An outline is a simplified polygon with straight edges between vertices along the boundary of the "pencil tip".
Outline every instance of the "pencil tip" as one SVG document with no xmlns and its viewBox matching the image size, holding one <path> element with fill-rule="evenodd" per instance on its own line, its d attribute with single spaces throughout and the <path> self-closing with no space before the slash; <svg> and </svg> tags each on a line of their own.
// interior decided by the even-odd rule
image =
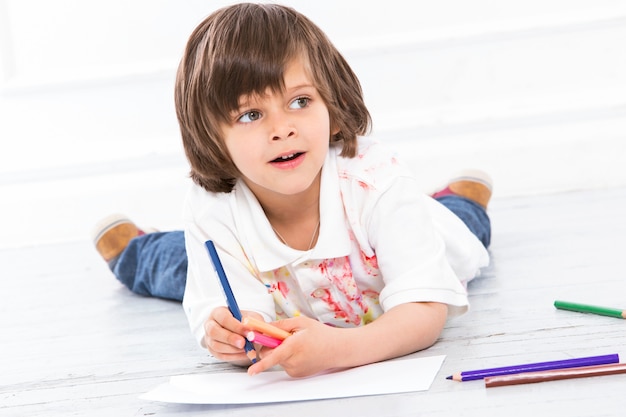
<svg viewBox="0 0 626 417">
<path fill-rule="evenodd" d="M 445 378 L 449 380 L 453 379 L 453 376 L 452 375 L 448 376 Z"/>
<path fill-rule="evenodd" d="M 258 357 L 256 351 L 253 349 L 252 349 L 246 353 L 246 354 L 250 360 L 253 364 L 257 362 L 258 361 Z"/>
</svg>

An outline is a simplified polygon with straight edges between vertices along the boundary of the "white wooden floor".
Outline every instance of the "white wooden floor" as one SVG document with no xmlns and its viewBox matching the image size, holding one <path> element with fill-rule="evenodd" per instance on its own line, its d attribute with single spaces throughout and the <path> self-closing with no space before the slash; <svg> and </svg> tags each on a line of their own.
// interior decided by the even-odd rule
<svg viewBox="0 0 626 417">
<path fill-rule="evenodd" d="M 492 264 L 470 287 L 472 312 L 449 323 L 437 345 L 417 355 L 444 354 L 448 356 L 429 392 L 257 406 L 193 406 L 147 402 L 137 397 L 167 380 L 172 375 L 218 371 L 225 367 L 212 362 L 195 344 L 189 332 L 183 312 L 177 303 L 137 297 L 118 285 L 88 241 L 0 251 L 1 278 L 0 283 L 0 416 L 189 416 L 212 415 L 243 416 L 329 416 L 340 415 L 377 416 L 475 416 L 504 415 L 603 416 L 624 416 L 626 375 L 620 375 L 510 387 L 485 389 L 482 381 L 459 383 L 444 378 L 457 371 L 583 356 L 618 353 L 626 355 L 626 321 L 554 310 L 552 303 L 556 298 L 626 308 L 626 276 L 623 265 L 626 254 L 626 188 L 518 198 L 494 199 L 490 209 L 493 223 Z"/>
</svg>

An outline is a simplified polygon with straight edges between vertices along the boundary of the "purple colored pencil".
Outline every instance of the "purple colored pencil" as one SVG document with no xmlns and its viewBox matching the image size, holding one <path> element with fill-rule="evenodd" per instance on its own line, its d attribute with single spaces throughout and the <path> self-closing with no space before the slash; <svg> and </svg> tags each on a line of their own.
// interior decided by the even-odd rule
<svg viewBox="0 0 626 417">
<path fill-rule="evenodd" d="M 451 379 L 457 381 L 466 381 L 483 379 L 487 377 L 502 375 L 516 374 L 530 372 L 571 368 L 619 363 L 619 354 L 606 355 L 545 362 L 518 365 L 503 367 L 461 372 L 447 377 L 447 379 Z"/>
</svg>

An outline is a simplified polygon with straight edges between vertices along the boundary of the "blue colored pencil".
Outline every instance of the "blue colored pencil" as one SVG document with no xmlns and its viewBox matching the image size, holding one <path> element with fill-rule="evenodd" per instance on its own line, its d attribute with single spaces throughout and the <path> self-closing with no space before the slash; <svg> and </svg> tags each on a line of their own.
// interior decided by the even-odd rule
<svg viewBox="0 0 626 417">
<path fill-rule="evenodd" d="M 237 320 L 242 321 L 242 315 L 237 303 L 226 275 L 214 245 L 213 241 L 209 240 L 205 242 L 205 244 L 214 267 L 217 274 L 226 299 L 227 305 L 231 313 Z M 257 361 L 257 357 L 256 352 L 252 343 L 246 339 L 244 349 L 249 359 L 254 363 Z"/>
<path fill-rule="evenodd" d="M 571 359 L 518 365 L 503 367 L 461 372 L 447 377 L 447 379 L 451 379 L 457 381 L 465 381 L 476 380 L 494 376 L 516 374 L 530 372 L 581 367 L 619 363 L 619 354 L 612 354 L 606 355 Z"/>
</svg>

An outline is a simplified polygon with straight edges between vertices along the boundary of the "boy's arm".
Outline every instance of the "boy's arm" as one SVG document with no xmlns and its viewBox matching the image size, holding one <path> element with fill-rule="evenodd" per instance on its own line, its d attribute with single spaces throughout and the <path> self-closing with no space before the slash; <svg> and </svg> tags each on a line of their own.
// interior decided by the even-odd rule
<svg viewBox="0 0 626 417">
<path fill-rule="evenodd" d="M 373 322 L 365 326 L 347 329 L 331 327 L 314 320 L 303 317 L 283 320 L 275 323 L 279 328 L 295 333 L 275 349 L 262 351 L 262 360 L 248 368 L 248 373 L 253 375 L 280 364 L 290 376 L 303 377 L 329 369 L 359 366 L 397 357 L 427 348 L 436 342 L 445 324 L 447 315 L 447 306 L 443 303 L 402 303 L 388 311 Z"/>
</svg>

